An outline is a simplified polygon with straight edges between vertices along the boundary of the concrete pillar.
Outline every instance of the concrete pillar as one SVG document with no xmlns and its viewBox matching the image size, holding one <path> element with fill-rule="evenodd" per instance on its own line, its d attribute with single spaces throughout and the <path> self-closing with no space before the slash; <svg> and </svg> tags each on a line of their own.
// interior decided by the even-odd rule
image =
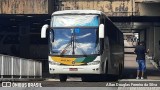
<svg viewBox="0 0 160 90">
<path fill-rule="evenodd" d="M 20 57 L 27 58 L 29 58 L 29 52 L 30 48 L 29 50 L 30 46 L 30 40 L 29 36 L 30 28 L 30 24 L 27 22 L 25 22 L 21 24 L 20 23 L 19 28 L 20 42 L 20 46 L 19 44 L 20 48 Z"/>
<path fill-rule="evenodd" d="M 148 29 L 146 29 L 146 48 L 150 49 L 149 48 L 149 42 L 150 44 L 149 39 L 149 34 L 150 28 Z"/>
<path fill-rule="evenodd" d="M 149 56 L 154 56 L 154 27 L 151 27 L 147 29 L 146 32 L 146 49 L 149 49 Z"/>
<path fill-rule="evenodd" d="M 145 41 L 145 30 L 139 32 L 139 38 L 140 36 L 139 40 L 141 41 Z"/>
<path fill-rule="evenodd" d="M 155 60 L 160 60 L 160 27 L 154 27 L 154 56 Z"/>
</svg>

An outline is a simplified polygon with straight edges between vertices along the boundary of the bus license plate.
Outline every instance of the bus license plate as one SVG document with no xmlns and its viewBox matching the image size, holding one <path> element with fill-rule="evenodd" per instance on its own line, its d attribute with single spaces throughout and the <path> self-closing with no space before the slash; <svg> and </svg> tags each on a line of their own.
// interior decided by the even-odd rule
<svg viewBox="0 0 160 90">
<path fill-rule="evenodd" d="M 76 68 L 69 68 L 69 71 L 78 71 L 78 69 Z"/>
</svg>

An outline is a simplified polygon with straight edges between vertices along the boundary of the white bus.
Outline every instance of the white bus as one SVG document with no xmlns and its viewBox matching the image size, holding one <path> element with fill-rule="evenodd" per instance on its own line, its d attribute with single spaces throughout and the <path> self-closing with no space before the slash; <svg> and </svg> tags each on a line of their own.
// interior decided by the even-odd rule
<svg viewBox="0 0 160 90">
<path fill-rule="evenodd" d="M 102 75 L 106 76 L 108 74 L 116 75 L 118 77 L 121 73 L 123 69 L 124 63 L 124 47 L 123 34 L 110 20 L 103 12 L 95 10 L 66 10 L 62 11 L 57 11 L 52 14 L 50 27 L 49 25 L 45 25 L 42 27 L 41 34 L 41 38 L 46 38 L 46 32 L 47 28 L 49 31 L 49 53 L 48 57 L 49 63 L 49 70 L 50 74 L 58 74 L 60 78 L 60 81 L 66 81 L 68 75 L 78 75 L 82 77 L 82 81 L 86 81 L 87 80 L 93 75 Z"/>
</svg>

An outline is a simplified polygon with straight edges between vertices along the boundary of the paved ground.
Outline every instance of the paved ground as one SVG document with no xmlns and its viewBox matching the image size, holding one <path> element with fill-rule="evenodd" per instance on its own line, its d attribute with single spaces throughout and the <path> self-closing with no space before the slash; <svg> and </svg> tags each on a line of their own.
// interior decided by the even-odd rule
<svg viewBox="0 0 160 90">
<path fill-rule="evenodd" d="M 125 57 L 125 70 L 124 71 L 126 72 L 123 73 L 124 79 L 134 79 L 136 76 L 136 70 L 137 66 L 136 59 L 136 55 L 134 54 L 126 54 Z M 145 79 L 152 80 L 160 80 L 160 71 L 154 67 L 152 63 L 151 64 L 150 60 L 146 59 L 146 70 L 147 68 L 145 75 Z"/>
<path fill-rule="evenodd" d="M 137 64 L 135 60 L 136 56 L 133 54 L 126 54 L 125 57 L 125 68 L 123 73 L 123 77 L 118 81 L 138 81 L 142 82 L 143 81 L 160 80 L 160 71 L 159 71 L 153 66 L 149 60 L 146 61 L 147 70 L 145 74 L 145 79 L 143 80 L 138 80 L 134 79 L 136 78 L 136 72 Z M 59 79 L 53 78 L 54 79 L 49 79 L 42 81 L 37 81 L 21 82 L 15 82 L 18 83 L 41 83 L 42 87 L 106 87 L 106 85 L 108 82 L 109 81 L 97 82 L 81 82 L 81 78 L 75 77 L 71 77 L 67 79 L 67 82 L 59 82 Z M 116 82 L 111 82 L 114 83 Z M 0 86 L 2 85 L 1 83 Z"/>
<path fill-rule="evenodd" d="M 136 80 L 135 77 L 136 79 L 137 64 L 135 60 L 136 59 L 136 55 L 134 54 L 126 54 L 125 57 L 125 68 L 124 70 L 122 79 L 119 79 L 119 81 L 140 81 L 140 82 L 144 81 L 148 81 L 153 80 L 151 81 L 157 80 L 155 81 L 160 80 L 160 71 L 157 70 L 148 59 L 146 62 L 147 69 L 145 75 L 145 79 L 143 80 Z M 57 87 L 62 87 L 60 86 L 67 87 L 105 87 L 106 83 L 109 83 L 107 82 L 81 82 L 81 78 L 79 78 L 71 77 L 67 79 L 67 82 L 59 82 L 59 80 L 57 79 L 48 79 L 45 81 L 40 82 L 42 83 L 42 86 Z"/>
</svg>

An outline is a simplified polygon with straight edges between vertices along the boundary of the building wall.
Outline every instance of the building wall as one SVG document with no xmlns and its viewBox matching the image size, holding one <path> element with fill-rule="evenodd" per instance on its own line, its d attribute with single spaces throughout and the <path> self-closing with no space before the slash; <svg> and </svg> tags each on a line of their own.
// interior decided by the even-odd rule
<svg viewBox="0 0 160 90">
<path fill-rule="evenodd" d="M 40 59 L 47 59 L 48 57 L 48 47 L 49 49 L 48 45 L 30 45 L 30 57 L 38 60 L 38 59 L 42 60 Z"/>
<path fill-rule="evenodd" d="M 160 2 L 160 0 L 135 0 L 135 2 L 150 2 L 148 3 L 155 2 Z"/>
<path fill-rule="evenodd" d="M 91 9 L 100 10 L 106 13 L 107 15 L 112 16 L 128 16 L 132 14 L 131 12 L 133 11 L 133 12 L 135 11 L 133 7 L 132 9 L 132 5 L 134 6 L 133 0 L 62 0 L 63 7 L 62 5 L 61 9 L 63 10 L 70 9 Z"/>
<path fill-rule="evenodd" d="M 148 16 L 156 15 L 160 15 L 157 8 L 159 8 L 160 3 L 146 3 L 147 2 L 153 1 L 151 0 L 145 1 L 147 0 L 0 0 L 0 14 L 50 14 L 57 10 L 76 9 L 91 9 L 100 10 L 106 13 L 107 15 L 112 16 L 129 16 L 133 14 L 133 15 Z M 159 0 L 152 0 L 155 2 Z M 63 2 L 60 2 L 61 1 Z"/>
<path fill-rule="evenodd" d="M 136 3 L 137 7 L 138 12 L 137 10 L 138 13 L 139 11 L 139 15 L 142 16 L 160 16 L 160 11 L 159 13 L 160 7 L 160 3 Z"/>
<path fill-rule="evenodd" d="M 0 0 L 0 14 L 47 14 L 48 12 L 48 0 Z"/>
</svg>

